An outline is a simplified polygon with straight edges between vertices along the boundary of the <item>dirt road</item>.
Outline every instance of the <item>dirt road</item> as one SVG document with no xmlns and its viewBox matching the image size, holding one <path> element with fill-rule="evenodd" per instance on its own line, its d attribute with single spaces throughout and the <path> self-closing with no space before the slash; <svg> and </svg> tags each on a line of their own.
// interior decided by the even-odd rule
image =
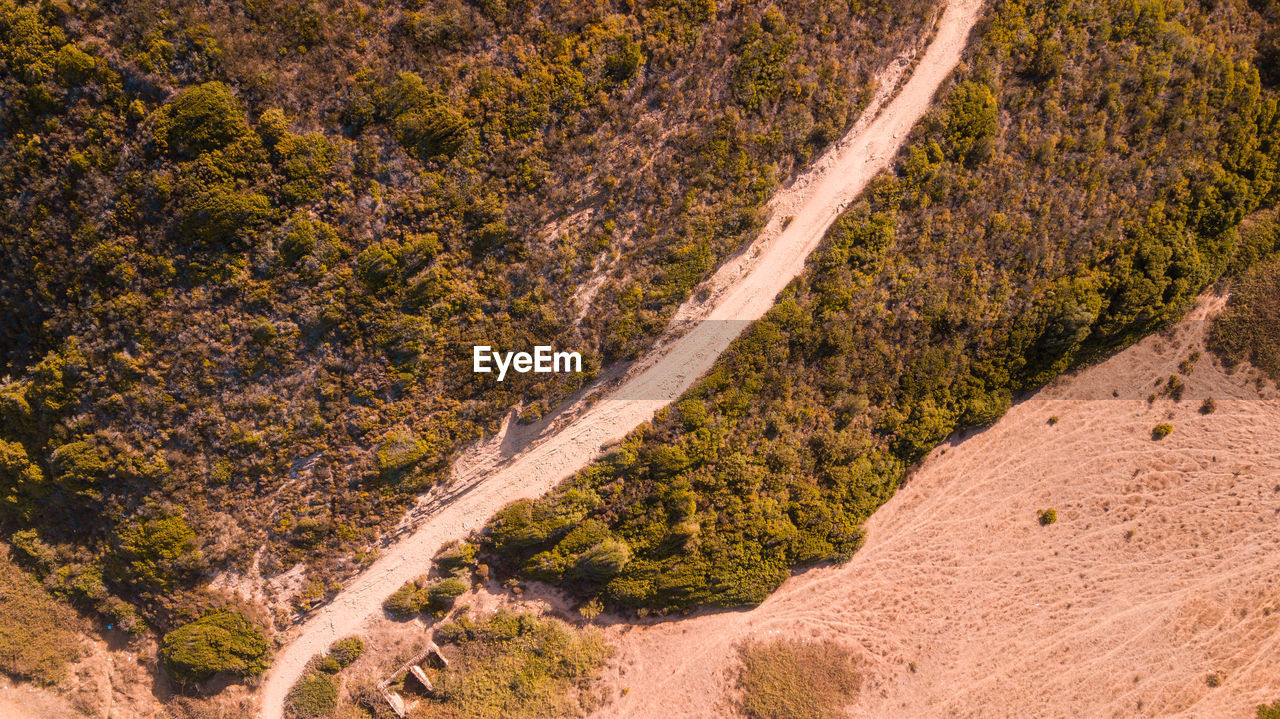
<svg viewBox="0 0 1280 719">
<path fill-rule="evenodd" d="M 736 647 L 742 641 L 774 638 L 835 640 L 853 648 L 860 660 L 864 688 L 847 711 L 849 717 L 1165 717 L 1252 718 L 1256 705 L 1280 700 L 1280 606 L 1275 579 L 1280 570 L 1280 443 L 1280 395 L 1269 382 L 1260 391 L 1255 372 L 1227 372 L 1203 351 L 1203 319 L 1223 302 L 1209 297 L 1169 336 L 1154 336 L 1075 376 L 1065 377 L 1014 407 L 992 428 L 936 449 L 905 485 L 867 524 L 867 542 L 848 563 L 795 575 L 759 607 L 747 612 L 706 613 L 688 619 L 609 629 L 618 651 L 606 674 L 616 698 L 594 718 L 663 716 L 672 719 L 733 718 Z M 1183 400 L 1146 397 L 1196 351 L 1203 352 L 1186 381 Z M 1174 424 L 1174 433 L 1156 442 L 1151 430 L 1160 421 Z M 1053 507 L 1058 521 L 1040 527 L 1036 510 Z M 1205 397 L 1215 398 L 1216 412 L 1200 412 Z"/>
<path fill-rule="evenodd" d="M 716 359 L 748 323 L 759 318 L 771 307 L 777 294 L 803 269 L 805 261 L 845 205 L 858 195 L 873 175 L 886 168 L 910 130 L 928 108 L 937 89 L 955 67 L 980 10 L 981 0 L 951 0 L 944 10 L 935 35 L 905 85 L 897 81 L 906 61 L 891 69 L 880 85 L 886 89 L 864 113 L 864 118 L 812 168 L 771 202 L 772 218 L 753 245 L 721 267 L 697 295 L 706 298 L 683 306 L 673 324 L 688 331 L 660 342 L 648 358 L 634 367 L 620 387 L 578 415 L 571 423 L 499 467 L 501 438 L 468 455 L 456 468 L 449 500 L 434 507 L 425 522 L 387 549 L 374 564 L 306 622 L 277 657 L 261 691 L 264 718 L 280 719 L 284 697 L 311 657 L 339 638 L 356 632 L 366 619 L 381 612 L 381 600 L 407 581 L 423 573 L 439 545 L 478 529 L 496 510 L 515 499 L 538 497 L 596 457 L 602 445 L 618 440 L 686 390 Z"/>
</svg>

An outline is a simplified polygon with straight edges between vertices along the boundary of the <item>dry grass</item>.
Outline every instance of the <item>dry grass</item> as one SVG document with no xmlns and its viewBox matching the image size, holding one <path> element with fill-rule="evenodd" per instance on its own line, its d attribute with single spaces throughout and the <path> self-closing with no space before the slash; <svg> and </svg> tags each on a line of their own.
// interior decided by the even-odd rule
<svg viewBox="0 0 1280 719">
<path fill-rule="evenodd" d="M 841 709 L 853 699 L 860 685 L 860 679 L 852 652 L 832 641 L 810 642 L 780 640 L 769 642 L 753 642 L 740 648 L 742 668 L 739 680 L 742 712 L 752 719 L 835 719 L 842 716 Z"/>
<path fill-rule="evenodd" d="M 1229 364 L 1245 361 L 1250 362 L 1276 380 L 1280 380 L 1280 257 L 1254 267 L 1235 282 L 1227 309 L 1214 322 L 1209 345 Z"/>
<path fill-rule="evenodd" d="M 55 685 L 65 678 L 67 664 L 76 660 L 80 653 L 77 630 L 81 625 L 81 620 L 73 611 L 57 601 L 38 583 L 10 560 L 7 546 L 0 546 L 0 670 L 17 678 L 30 680 L 45 685 Z"/>
</svg>

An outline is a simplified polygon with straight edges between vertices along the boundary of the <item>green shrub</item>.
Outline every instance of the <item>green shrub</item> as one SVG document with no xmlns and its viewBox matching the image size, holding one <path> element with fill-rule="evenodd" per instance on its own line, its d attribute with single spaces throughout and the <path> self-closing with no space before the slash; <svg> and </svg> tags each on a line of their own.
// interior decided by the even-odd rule
<svg viewBox="0 0 1280 719">
<path fill-rule="evenodd" d="M 183 205 L 182 218 L 178 226 L 179 237 L 197 247 L 217 251 L 231 250 L 239 248 L 247 236 L 269 217 L 271 206 L 268 198 L 261 193 L 245 190 L 236 190 L 224 185 L 217 185 L 192 195 Z"/>
<path fill-rule="evenodd" d="M 291 689 L 286 698 L 286 716 L 292 719 L 319 719 L 331 716 L 337 707 L 338 687 L 335 677 L 325 672 L 311 672 L 304 675 Z"/>
<path fill-rule="evenodd" d="M 392 615 L 398 618 L 409 618 L 419 613 L 425 605 L 424 599 L 421 595 L 419 585 L 411 580 L 403 585 L 383 601 L 382 608 Z"/>
<path fill-rule="evenodd" d="M 1259 705 L 1257 708 L 1256 719 L 1280 719 L 1280 701 L 1269 705 Z"/>
<path fill-rule="evenodd" d="M 1214 319 L 1209 332 L 1209 345 L 1229 366 L 1246 360 L 1275 380 L 1280 382 L 1280 257 L 1255 266 L 1233 281 L 1232 293 L 1225 310 Z M 1270 232 L 1280 234 L 1280 223 L 1273 219 L 1268 223 Z"/>
<path fill-rule="evenodd" d="M 192 571 L 200 558 L 195 533 L 181 516 L 162 516 L 137 520 L 121 527 L 117 533 L 117 543 L 120 549 L 124 576 L 138 587 L 153 591 L 170 590 L 183 575 Z"/>
<path fill-rule="evenodd" d="M 374 244 L 361 251 L 357 257 L 357 270 L 360 277 L 371 290 L 377 290 L 387 285 L 389 281 L 397 275 L 399 270 L 397 260 L 390 250 L 391 246 L 383 244 Z"/>
<path fill-rule="evenodd" d="M 972 165 L 985 159 L 991 154 L 998 129 L 997 102 L 989 86 L 984 83 L 967 80 L 957 85 L 946 102 L 946 122 L 944 146 L 951 157 L 967 165 Z"/>
<path fill-rule="evenodd" d="M 320 197 L 325 182 L 331 172 L 336 156 L 334 148 L 322 133 L 312 133 L 305 135 L 287 135 L 276 143 L 275 148 L 285 180 L 282 190 L 285 200 L 291 203 L 298 203 L 312 201 Z"/>
<path fill-rule="evenodd" d="M 465 593 L 470 588 L 466 582 L 456 577 L 449 577 L 427 584 L 423 589 L 426 607 L 438 612 L 446 611 L 452 608 L 457 597 Z"/>
<path fill-rule="evenodd" d="M 1057 514 L 1056 509 L 1052 508 L 1039 510 L 1037 513 L 1037 518 L 1040 525 L 1045 526 L 1051 525 L 1057 521 Z"/>
<path fill-rule="evenodd" d="M 41 469 L 30 460 L 25 448 L 19 443 L 0 439 L 0 501 L 5 512 L 18 517 L 28 516 L 34 509 L 34 500 L 45 494 L 49 489 Z"/>
<path fill-rule="evenodd" d="M 239 613 L 227 610 L 218 610 L 168 633 L 163 638 L 160 651 L 161 660 L 170 675 L 181 682 L 200 682 L 220 673 L 243 677 L 261 674 L 268 666 L 269 646 L 260 629 Z"/>
<path fill-rule="evenodd" d="M 180 91 L 160 112 L 156 130 L 157 138 L 165 142 L 170 153 L 179 157 L 192 158 L 204 153 L 224 148 L 250 132 L 242 108 L 227 85 L 213 81 Z"/>
<path fill-rule="evenodd" d="M 579 555 L 574 567 L 574 574 L 583 579 L 599 583 L 606 582 L 621 572 L 631 559 L 631 550 L 626 542 L 613 538 L 607 538 Z"/>
<path fill-rule="evenodd" d="M 476 547 L 469 542 L 461 541 L 452 541 L 440 549 L 433 561 L 441 572 L 448 573 L 464 569 L 474 565 L 476 558 Z"/>
<path fill-rule="evenodd" d="M 66 666 L 79 658 L 81 622 L 74 612 L 53 597 L 35 580 L 10 560 L 8 550 L 0 546 L 0 672 L 48 686 L 56 686 L 66 678 Z"/>
<path fill-rule="evenodd" d="M 65 84 L 78 84 L 90 80 L 94 75 L 97 65 L 95 58 L 71 43 L 62 47 L 57 53 L 56 66 L 59 77 Z"/>
<path fill-rule="evenodd" d="M 1174 426 L 1169 423 L 1158 423 L 1152 430 L 1151 434 L 1153 439 L 1158 441 L 1170 435 L 1174 430 Z"/>
<path fill-rule="evenodd" d="M 379 445 L 376 454 L 377 467 L 384 479 L 395 480 L 400 478 L 426 455 L 430 448 L 426 442 L 408 429 L 396 429 L 386 434 Z"/>
<path fill-rule="evenodd" d="M 364 651 L 364 641 L 358 636 L 350 636 L 337 641 L 329 647 L 328 653 L 342 668 L 346 668 L 355 662 Z"/>
<path fill-rule="evenodd" d="M 458 112 L 439 104 L 410 110 L 396 117 L 392 125 L 392 131 L 397 140 L 416 158 L 423 162 L 455 154 L 463 145 L 468 127 L 466 120 Z"/>
</svg>

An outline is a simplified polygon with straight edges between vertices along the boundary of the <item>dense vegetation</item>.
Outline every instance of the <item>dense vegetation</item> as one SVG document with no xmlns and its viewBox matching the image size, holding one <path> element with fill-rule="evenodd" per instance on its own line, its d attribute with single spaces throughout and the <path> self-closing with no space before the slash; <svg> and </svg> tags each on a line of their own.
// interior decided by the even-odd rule
<svg viewBox="0 0 1280 719">
<path fill-rule="evenodd" d="M 46 685 L 55 685 L 66 677 L 66 666 L 79 657 L 81 637 L 79 633 L 82 623 L 72 610 L 56 600 L 26 572 L 12 562 L 7 551 L 0 551 L 0 672 Z"/>
<path fill-rule="evenodd" d="M 844 709 L 854 698 L 861 682 L 853 654 L 846 648 L 832 642 L 808 642 L 776 640 L 769 642 L 753 642 L 742 646 L 739 651 L 741 666 L 737 684 L 741 712 L 749 719 L 837 719 L 846 716 Z"/>
<path fill-rule="evenodd" d="M 647 611 L 760 602 L 796 567 L 846 557 L 860 545 L 863 521 L 897 489 L 910 466 L 955 430 L 989 424 L 1003 413 L 1016 393 L 1035 388 L 1062 371 L 1112 351 L 1180 318 L 1198 293 L 1226 271 L 1275 251 L 1274 233 L 1238 233 L 1242 219 L 1273 204 L 1280 128 L 1273 74 L 1260 74 L 1276 8 L 1264 2 L 1185 3 L 1180 0 L 1001 0 L 988 7 L 979 38 L 939 104 L 915 130 L 893 167 L 838 219 L 804 274 L 679 403 L 549 496 L 508 506 L 486 529 L 489 560 L 531 578 L 562 583 L 580 594 Z"/>
<path fill-rule="evenodd" d="M 1210 333 L 1209 346 L 1230 365 L 1246 360 L 1267 374 L 1275 381 L 1280 382 L 1280 257 L 1256 264 L 1231 282 L 1231 296 L 1226 309 L 1214 320 Z M 1276 238 L 1280 228 L 1272 214 L 1262 222 L 1253 222 L 1246 230 L 1251 234 L 1266 236 L 1273 246 L 1280 246 Z"/>
<path fill-rule="evenodd" d="M 335 591 L 418 492 L 444 476 L 453 450 L 490 430 L 515 406 L 532 420 L 590 376 L 520 375 L 499 385 L 466 371 L 473 340 L 510 350 L 548 343 L 584 352 L 591 370 L 642 350 L 693 286 L 759 227 L 764 199 L 852 122 L 874 88 L 874 72 L 925 31 L 933 1 L 785 2 L 768 6 L 651 0 L 569 4 L 542 0 L 431 0 L 373 5 L 319 1 L 182 3 L 168 0 L 0 2 L 0 253 L 0 490 L 0 526 L 50 590 L 129 630 L 170 632 L 228 606 L 228 596 L 207 586 L 222 569 L 267 577 L 302 562 L 309 568 L 294 607 L 310 608 Z"/>
</svg>

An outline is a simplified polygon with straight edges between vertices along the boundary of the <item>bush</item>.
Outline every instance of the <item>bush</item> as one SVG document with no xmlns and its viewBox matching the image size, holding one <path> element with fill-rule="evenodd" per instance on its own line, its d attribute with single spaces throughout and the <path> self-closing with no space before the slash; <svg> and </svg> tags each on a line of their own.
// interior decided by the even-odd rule
<svg viewBox="0 0 1280 719">
<path fill-rule="evenodd" d="M 0 546 L 0 671 L 17 678 L 30 680 L 42 685 L 57 686 L 66 676 L 66 666 L 80 657 L 80 620 L 73 611 L 50 595 L 46 589 L 9 559 L 8 550 Z"/>
<path fill-rule="evenodd" d="M 286 716 L 292 719 L 318 719 L 331 716 L 337 707 L 338 690 L 337 681 L 332 675 L 322 672 L 310 672 L 303 676 L 291 689 L 286 698 Z"/>
<path fill-rule="evenodd" d="M 379 471 L 384 479 L 394 481 L 401 478 L 428 453 L 430 446 L 414 433 L 406 429 L 397 429 L 387 433 L 379 444 L 376 454 L 376 460 Z"/>
<path fill-rule="evenodd" d="M 583 579 L 599 583 L 606 582 L 621 572 L 632 558 L 630 546 L 624 541 L 612 537 L 607 538 L 585 551 L 578 557 L 574 569 L 575 575 Z"/>
<path fill-rule="evenodd" d="M 1056 510 L 1052 508 L 1038 510 L 1037 516 L 1039 524 L 1043 526 L 1051 525 L 1057 521 L 1057 514 Z"/>
<path fill-rule="evenodd" d="M 393 134 L 411 155 L 423 162 L 452 155 L 458 151 L 464 143 L 468 126 L 466 120 L 451 108 L 437 105 L 410 110 L 398 116 L 392 124 Z"/>
<path fill-rule="evenodd" d="M 192 158 L 204 153 L 224 148 L 249 132 L 242 108 L 227 85 L 214 81 L 183 90 L 161 110 L 156 133 L 158 138 L 165 142 L 170 153 L 178 157 Z"/>
<path fill-rule="evenodd" d="M 440 571 L 446 573 L 464 569 L 473 565 L 476 559 L 476 546 L 468 542 L 453 541 L 445 545 L 437 554 L 434 560 Z"/>
<path fill-rule="evenodd" d="M 241 614 L 228 610 L 218 610 L 170 632 L 163 637 L 160 654 L 163 664 L 172 677 L 181 682 L 200 682 L 220 673 L 243 677 L 255 675 L 265 671 L 269 664 L 269 644 L 260 629 Z"/>
<path fill-rule="evenodd" d="M 237 249 L 245 237 L 268 218 L 271 208 L 269 199 L 263 194 L 246 190 L 236 190 L 224 185 L 217 185 L 195 194 L 183 204 L 183 216 L 178 226 L 179 236 L 196 247 L 218 251 Z"/>
<path fill-rule="evenodd" d="M 1246 360 L 1276 381 L 1280 381 L 1280 259 L 1274 259 L 1254 267 L 1232 283 L 1232 295 L 1225 310 L 1215 318 L 1210 330 L 1209 345 L 1229 366 Z M 1271 233 L 1280 233 L 1280 224 L 1272 220 Z"/>
<path fill-rule="evenodd" d="M 197 547 L 195 533 L 181 516 L 161 517 L 141 519 L 125 525 L 118 530 L 117 541 L 120 549 L 124 576 L 138 587 L 152 591 L 164 591 L 172 588 L 180 577 L 194 568 L 200 557 Z"/>
<path fill-rule="evenodd" d="M 342 668 L 346 668 L 355 662 L 364 651 L 364 642 L 359 636 L 350 636 L 337 641 L 329 647 L 328 653 Z"/>
<path fill-rule="evenodd" d="M 420 612 L 425 604 L 420 594 L 419 585 L 412 581 L 406 583 L 384 600 L 382 607 L 390 614 L 398 618 L 409 618 Z"/>
<path fill-rule="evenodd" d="M 1174 426 L 1169 423 L 1160 423 L 1153 428 L 1151 433 L 1153 440 L 1160 440 L 1171 434 L 1174 430 Z"/>
<path fill-rule="evenodd" d="M 469 585 L 464 581 L 455 577 L 450 577 L 428 584 L 424 589 L 425 607 L 438 612 L 446 611 L 452 608 L 457 597 L 469 590 Z"/>
<path fill-rule="evenodd" d="M 989 86 L 984 83 L 967 80 L 957 86 L 946 102 L 947 113 L 945 135 L 945 146 L 950 157 L 971 166 L 985 159 L 991 154 L 998 129 L 997 102 Z"/>
<path fill-rule="evenodd" d="M 1280 719 L 1280 701 L 1269 705 L 1259 705 L 1257 708 L 1256 719 Z"/>
</svg>

